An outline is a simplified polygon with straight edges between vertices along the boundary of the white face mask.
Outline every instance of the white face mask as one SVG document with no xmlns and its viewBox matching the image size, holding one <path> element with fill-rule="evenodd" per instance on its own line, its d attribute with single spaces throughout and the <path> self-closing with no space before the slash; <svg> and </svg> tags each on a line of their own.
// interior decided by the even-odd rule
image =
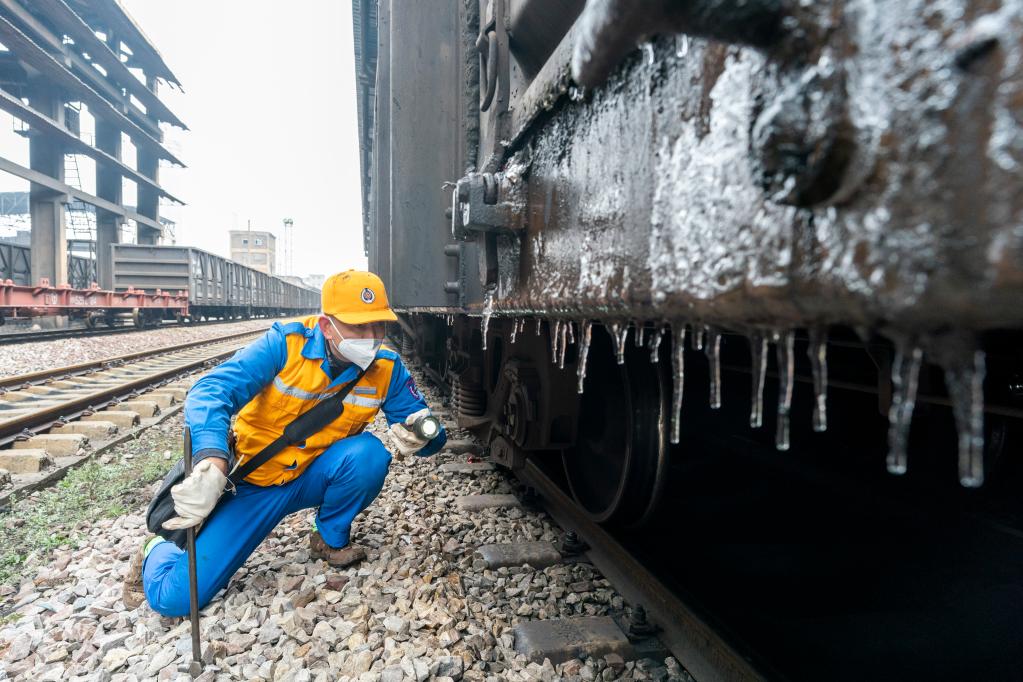
<svg viewBox="0 0 1023 682">
<path fill-rule="evenodd" d="M 365 371 L 375 358 L 376 353 L 382 343 L 382 339 L 345 339 L 334 323 L 332 319 L 328 317 L 332 327 L 342 339 L 340 343 L 334 344 L 335 350 L 345 359 L 355 364 Z"/>
</svg>

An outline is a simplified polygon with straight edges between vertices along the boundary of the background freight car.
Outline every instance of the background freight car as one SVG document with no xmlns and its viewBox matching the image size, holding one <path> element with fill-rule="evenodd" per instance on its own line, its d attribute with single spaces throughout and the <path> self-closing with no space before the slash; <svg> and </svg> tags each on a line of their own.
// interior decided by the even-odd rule
<svg viewBox="0 0 1023 682">
<path fill-rule="evenodd" d="M 247 319 L 251 317 L 272 317 L 313 312 L 319 308 L 319 292 L 280 279 L 200 249 L 182 246 L 157 246 L 116 244 L 112 248 L 114 290 L 122 291 L 132 288 L 153 291 L 157 289 L 169 292 L 188 291 L 190 319 Z"/>
</svg>

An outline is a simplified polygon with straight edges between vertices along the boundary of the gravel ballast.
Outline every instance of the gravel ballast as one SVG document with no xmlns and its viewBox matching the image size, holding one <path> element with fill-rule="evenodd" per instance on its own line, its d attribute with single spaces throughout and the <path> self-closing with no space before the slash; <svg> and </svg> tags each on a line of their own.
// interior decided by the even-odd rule
<svg viewBox="0 0 1023 682">
<path fill-rule="evenodd" d="M 0 345 L 0 376 L 10 376 L 105 359 L 136 352 L 149 348 L 156 348 L 223 336 L 250 330 L 255 331 L 269 328 L 275 320 L 260 319 L 233 323 L 196 325 L 192 326 L 186 324 L 146 331 L 137 331 L 98 336 L 6 345 Z"/>
<path fill-rule="evenodd" d="M 528 620 L 628 614 L 622 598 L 589 563 L 560 563 L 538 570 L 525 565 L 491 569 L 475 551 L 480 545 L 525 541 L 557 543 L 561 532 L 544 513 L 525 507 L 461 510 L 454 500 L 469 494 L 516 494 L 520 485 L 500 470 L 440 471 L 440 464 L 466 462 L 466 455 L 445 451 L 434 457 L 394 461 L 381 494 L 355 522 L 352 541 L 368 549 L 366 562 L 340 570 L 308 556 L 312 509 L 288 516 L 264 541 L 226 587 L 202 612 L 203 680 L 357 680 L 364 682 L 478 680 L 691 680 L 674 659 L 624 661 L 618 656 L 572 659 L 560 664 L 530 662 L 515 650 L 513 626 Z M 66 545 L 42 553 L 20 582 L 4 588 L 5 623 L 0 625 L 0 670 L 15 680 L 186 680 L 191 651 L 188 619 L 162 618 L 146 605 L 128 611 L 120 601 L 121 583 L 131 556 L 145 536 L 143 500 L 136 500 L 125 514 L 77 525 L 78 535 Z M 166 438 L 178 437 L 179 416 L 165 422 Z M 418 374 L 421 389 L 435 409 L 442 409 Z M 380 436 L 387 426 L 381 417 L 371 428 Z M 448 438 L 466 440 L 469 434 L 452 430 Z M 114 459 L 132 452 L 112 452 Z"/>
</svg>

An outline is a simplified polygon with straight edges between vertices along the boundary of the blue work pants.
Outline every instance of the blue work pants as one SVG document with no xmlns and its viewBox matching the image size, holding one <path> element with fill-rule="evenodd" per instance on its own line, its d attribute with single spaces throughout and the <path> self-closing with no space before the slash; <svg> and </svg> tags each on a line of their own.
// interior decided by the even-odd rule
<svg viewBox="0 0 1023 682">
<path fill-rule="evenodd" d="M 315 458 L 298 478 L 282 485 L 265 487 L 244 483 L 238 485 L 236 493 L 225 493 L 203 526 L 196 542 L 199 607 L 206 605 L 218 591 L 226 586 L 231 577 L 268 534 L 288 514 L 304 509 L 319 507 L 315 524 L 327 545 L 338 548 L 348 545 L 352 520 L 372 502 L 381 490 L 391 459 L 389 452 L 375 436 L 365 433 L 336 442 Z M 156 544 L 145 559 L 143 581 L 146 598 L 153 609 L 165 616 L 187 616 L 189 612 L 188 554 L 170 542 Z"/>
</svg>

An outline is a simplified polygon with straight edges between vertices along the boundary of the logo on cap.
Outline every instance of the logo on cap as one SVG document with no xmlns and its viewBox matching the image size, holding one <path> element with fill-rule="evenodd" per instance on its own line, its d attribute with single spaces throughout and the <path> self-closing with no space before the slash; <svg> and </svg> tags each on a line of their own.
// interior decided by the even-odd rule
<svg viewBox="0 0 1023 682">
<path fill-rule="evenodd" d="M 367 287 L 362 290 L 361 295 L 361 299 L 364 303 L 368 304 L 372 304 L 375 300 L 375 294 L 372 289 Z"/>
</svg>

